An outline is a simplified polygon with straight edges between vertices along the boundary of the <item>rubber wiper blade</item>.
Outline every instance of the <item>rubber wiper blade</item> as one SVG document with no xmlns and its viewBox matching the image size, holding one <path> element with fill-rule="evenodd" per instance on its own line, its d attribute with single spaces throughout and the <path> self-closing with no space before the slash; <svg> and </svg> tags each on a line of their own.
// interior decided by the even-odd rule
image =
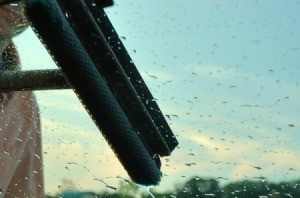
<svg viewBox="0 0 300 198">
<path fill-rule="evenodd" d="M 176 147 L 178 143 L 157 104 L 131 58 L 106 14 L 104 10 L 94 7 L 89 0 L 82 0 L 75 3 L 66 1 L 64 5 L 70 15 L 69 20 L 73 25 L 73 28 L 81 40 L 87 50 L 96 63 L 99 70 L 106 80 L 109 86 L 112 91 L 143 140 L 152 155 L 156 155 L 165 156 L 170 155 L 172 150 Z"/>
<path fill-rule="evenodd" d="M 160 170 L 160 156 L 169 156 L 178 143 L 156 102 L 142 78 L 103 9 L 94 5 L 92 1 L 88 0 L 25 0 L 25 11 L 30 23 L 60 68 L 66 79 L 72 87 L 119 159 L 131 178 L 138 183 L 148 185 L 154 185 L 159 182 L 162 174 Z"/>
</svg>

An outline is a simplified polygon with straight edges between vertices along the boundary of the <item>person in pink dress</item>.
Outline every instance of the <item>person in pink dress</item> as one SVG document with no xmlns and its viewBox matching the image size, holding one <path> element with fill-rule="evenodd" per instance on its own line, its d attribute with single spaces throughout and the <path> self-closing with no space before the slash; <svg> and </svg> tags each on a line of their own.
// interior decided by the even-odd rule
<svg viewBox="0 0 300 198">
<path fill-rule="evenodd" d="M 43 168 L 42 162 L 41 139 L 40 118 L 38 108 L 34 94 L 30 91 L 20 91 L 6 92 L 0 91 L 0 197 L 44 197 Z M 2 70 L 11 70 L 20 69 L 20 64 L 17 51 L 11 39 L 25 30 L 28 24 L 22 10 L 21 5 L 10 5 L 0 6 L 0 75 Z"/>
</svg>

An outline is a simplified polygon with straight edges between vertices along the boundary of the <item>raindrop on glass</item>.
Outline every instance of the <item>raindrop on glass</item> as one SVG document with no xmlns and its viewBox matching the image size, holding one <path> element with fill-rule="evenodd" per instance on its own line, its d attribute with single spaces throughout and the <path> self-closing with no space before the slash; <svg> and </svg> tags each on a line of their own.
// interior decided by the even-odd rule
<svg viewBox="0 0 300 198">
<path fill-rule="evenodd" d="M 3 151 L 4 153 L 5 154 L 9 156 L 11 156 L 11 155 L 8 151 L 5 150 Z"/>
</svg>

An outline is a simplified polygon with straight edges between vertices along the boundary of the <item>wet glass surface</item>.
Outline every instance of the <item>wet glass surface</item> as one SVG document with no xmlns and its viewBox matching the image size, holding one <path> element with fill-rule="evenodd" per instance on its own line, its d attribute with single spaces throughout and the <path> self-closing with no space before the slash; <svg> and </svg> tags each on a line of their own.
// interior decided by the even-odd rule
<svg viewBox="0 0 300 198">
<path fill-rule="evenodd" d="M 300 196 L 300 161 L 299 157 L 300 125 L 299 87 L 300 65 L 300 29 L 299 23 L 300 1 L 233 1 L 229 2 L 213 1 L 150 1 L 116 1 L 114 6 L 106 9 L 107 14 L 155 98 L 180 143 L 171 156 L 162 158 L 163 179 L 160 185 L 150 191 L 174 197 L 244 197 L 295 197 Z M 58 91 L 40 91 L 36 92 L 41 113 L 42 121 L 43 152 L 46 193 L 53 196 L 66 191 L 70 193 L 92 191 L 96 193 L 121 194 L 132 196 L 140 196 L 147 191 L 130 183 L 126 173 L 74 94 L 71 90 Z M 57 68 L 30 28 L 29 29 L 15 39 L 24 69 L 42 69 Z"/>
</svg>

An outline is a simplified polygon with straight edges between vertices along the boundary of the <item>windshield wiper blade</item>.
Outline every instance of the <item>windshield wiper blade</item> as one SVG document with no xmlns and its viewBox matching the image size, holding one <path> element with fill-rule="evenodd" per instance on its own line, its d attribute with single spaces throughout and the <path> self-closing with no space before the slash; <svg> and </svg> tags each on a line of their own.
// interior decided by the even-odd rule
<svg viewBox="0 0 300 198">
<path fill-rule="evenodd" d="M 103 9 L 94 5 L 94 1 L 86 0 L 24 0 L 25 12 L 31 25 L 54 59 L 68 82 L 77 94 L 79 98 L 115 153 L 133 181 L 146 185 L 155 185 L 159 183 L 162 175 L 160 168 L 160 156 L 169 156 L 178 143 L 156 102 L 135 66 Z"/>
</svg>

